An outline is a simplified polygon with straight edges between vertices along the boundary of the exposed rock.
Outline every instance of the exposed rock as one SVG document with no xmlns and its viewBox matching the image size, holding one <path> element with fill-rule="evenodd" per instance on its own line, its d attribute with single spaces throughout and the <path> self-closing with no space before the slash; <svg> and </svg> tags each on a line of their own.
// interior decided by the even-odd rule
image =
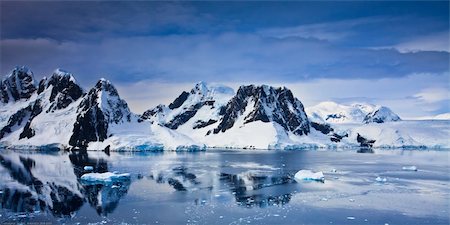
<svg viewBox="0 0 450 225">
<path fill-rule="evenodd" d="M 228 103 L 225 108 L 221 109 L 220 113 L 223 117 L 220 123 L 216 129 L 214 129 L 214 133 L 224 132 L 233 126 L 237 118 L 243 114 L 250 102 L 254 103 L 251 110 L 244 119 L 244 123 L 248 123 L 256 121 L 269 122 L 273 121 L 281 125 L 286 131 L 290 131 L 298 135 L 309 134 L 309 121 L 304 111 L 303 105 L 299 100 L 295 98 L 290 90 L 286 88 L 275 88 L 263 85 L 264 86 L 258 86 L 250 85 L 248 86 L 241 86 L 236 94 Z"/>
<path fill-rule="evenodd" d="M 10 74 L 5 77 L 0 83 L 0 102 L 4 103 L 8 103 L 12 101 L 17 101 L 22 99 L 26 99 L 30 98 L 32 94 L 36 91 L 36 83 L 34 79 L 33 73 L 27 68 L 23 66 L 17 66 L 12 70 Z"/>
<path fill-rule="evenodd" d="M 189 93 L 184 91 L 173 101 L 173 102 L 169 104 L 169 108 L 172 109 L 178 108 L 185 102 L 189 95 Z"/>
<path fill-rule="evenodd" d="M 360 146 L 363 147 L 371 148 L 375 142 L 377 140 L 370 140 L 365 138 L 358 133 L 357 136 L 357 142 L 360 143 Z"/>
<path fill-rule="evenodd" d="M 370 113 L 365 117 L 363 122 L 367 124 L 368 123 L 382 123 L 386 122 L 397 121 L 401 120 L 399 116 L 393 112 L 389 108 L 385 107 L 378 107 L 377 109 Z"/>
</svg>

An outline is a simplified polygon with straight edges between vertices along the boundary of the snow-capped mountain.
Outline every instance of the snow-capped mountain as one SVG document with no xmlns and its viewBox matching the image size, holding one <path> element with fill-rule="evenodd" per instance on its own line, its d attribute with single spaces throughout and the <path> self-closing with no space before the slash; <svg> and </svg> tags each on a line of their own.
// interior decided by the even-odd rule
<svg viewBox="0 0 450 225">
<path fill-rule="evenodd" d="M 39 82 L 39 86 L 35 86 L 35 82 L 26 89 L 32 91 L 29 93 L 22 88 L 20 93 L 28 93 L 17 100 L 2 103 L 0 122 L 0 145 L 29 148 L 30 147 L 45 148 L 52 147 L 65 148 L 74 147 L 92 149 L 101 149 L 110 148 L 114 150 L 127 149 L 134 149 L 137 145 L 141 150 L 162 149 L 200 149 L 202 145 L 195 145 L 196 142 L 165 127 L 154 125 L 147 121 L 143 121 L 129 110 L 127 103 L 120 97 L 117 91 L 111 83 L 104 79 L 99 80 L 93 88 L 87 93 L 78 85 L 73 75 L 58 68 L 49 78 L 44 78 Z M 16 67 L 4 80 L 14 80 L 19 84 L 24 84 L 34 80 L 32 72 L 24 67 Z M 9 86 L 5 86 L 8 93 L 12 93 Z"/>
<path fill-rule="evenodd" d="M 10 74 L 0 81 L 0 102 L 5 104 L 18 101 L 23 99 L 25 100 L 31 97 L 31 96 L 36 90 L 36 83 L 32 71 L 27 68 L 23 66 L 22 67 L 16 66 Z"/>
<path fill-rule="evenodd" d="M 365 103 L 359 103 L 348 105 L 339 104 L 331 101 L 326 101 L 328 102 L 323 102 L 311 107 L 306 108 L 306 111 L 312 121 L 318 122 L 335 123 L 380 123 L 392 121 L 399 121 L 400 117 L 387 107 L 374 105 Z"/>
<path fill-rule="evenodd" d="M 160 105 L 139 115 L 133 113 L 110 81 L 101 79 L 86 93 L 77 82 L 73 75 L 60 69 L 55 70 L 48 78 L 43 78 L 37 86 L 32 72 L 25 67 L 17 67 L 1 81 L 0 124 L 0 146 L 18 148 L 81 148 L 91 150 L 128 150 L 132 151 L 161 150 L 202 150 L 206 147 L 281 149 L 372 146 L 377 147 L 450 147 L 448 140 L 450 129 L 446 120 L 423 121 L 404 121 L 387 107 L 368 104 L 341 105 L 333 102 L 325 102 L 305 109 L 300 100 L 295 97 L 289 89 L 267 86 L 243 85 L 235 92 L 230 87 L 202 82 L 196 84 L 191 90 L 182 92 L 169 106 Z"/>
<path fill-rule="evenodd" d="M 162 124 L 171 129 L 175 129 L 189 122 L 188 126 L 193 129 L 198 129 L 217 122 L 219 118 L 219 114 L 221 107 L 227 103 L 230 98 L 234 95 L 234 90 L 228 87 L 219 85 L 211 85 L 204 82 L 198 82 L 193 89 L 188 92 L 184 91 L 168 106 L 160 105 L 143 113 L 142 118 L 147 119 Z"/>
<path fill-rule="evenodd" d="M 142 118 L 157 122 L 167 127 L 205 143 L 209 146 L 215 146 L 238 147 L 242 146 L 254 148 L 266 148 L 279 144 L 282 140 L 289 139 L 288 134 L 301 136 L 309 133 L 309 122 L 301 102 L 293 96 L 292 92 L 286 88 L 276 88 L 265 85 L 261 86 L 248 85 L 240 87 L 236 93 L 229 87 L 207 84 L 201 81 L 189 92 L 183 91 L 169 106 L 159 105 L 153 109 L 144 112 Z"/>
</svg>

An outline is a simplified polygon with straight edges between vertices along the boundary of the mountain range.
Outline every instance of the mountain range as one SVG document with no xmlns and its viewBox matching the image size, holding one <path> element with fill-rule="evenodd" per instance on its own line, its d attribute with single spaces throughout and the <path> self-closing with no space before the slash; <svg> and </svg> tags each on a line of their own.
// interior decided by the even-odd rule
<svg viewBox="0 0 450 225">
<path fill-rule="evenodd" d="M 247 85 L 240 86 L 236 92 L 230 87 L 199 82 L 190 90 L 184 91 L 169 105 L 160 105 L 146 111 L 142 115 L 131 112 L 125 100 L 121 98 L 113 83 L 101 78 L 90 90 L 84 90 L 71 73 L 58 69 L 37 83 L 31 70 L 22 66 L 15 68 L 0 81 L 0 146 L 11 148 L 65 149 L 72 148 L 95 150 L 137 151 L 150 150 L 180 150 L 195 151 L 210 148 L 285 149 L 319 148 L 380 147 L 384 148 L 429 147 L 446 148 L 450 146 L 448 141 L 449 127 L 449 120 L 422 120 L 413 121 L 403 120 L 388 107 L 363 103 L 344 105 L 332 102 L 324 102 L 312 107 L 305 107 L 299 99 L 286 87 Z"/>
</svg>

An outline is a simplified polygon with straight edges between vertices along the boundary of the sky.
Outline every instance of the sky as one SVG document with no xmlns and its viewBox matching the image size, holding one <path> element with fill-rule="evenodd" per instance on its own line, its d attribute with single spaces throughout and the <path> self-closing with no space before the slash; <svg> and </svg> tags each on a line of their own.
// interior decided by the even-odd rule
<svg viewBox="0 0 450 225">
<path fill-rule="evenodd" d="M 427 1 L 332 1 L 262 2 L 158 2 L 126 1 L 103 2 L 82 1 L 76 2 L 0 1 L 0 73 L 3 78 L 17 65 L 26 65 L 33 71 L 37 79 L 51 75 L 56 68 L 61 68 L 74 74 L 79 83 L 87 90 L 103 77 L 111 81 L 134 112 L 140 113 L 161 103 L 168 104 L 184 90 L 189 90 L 199 81 L 229 85 L 236 90 L 240 85 L 255 84 L 265 84 L 289 87 L 307 108 L 322 101 L 334 101 L 345 104 L 356 102 L 365 102 L 388 106 L 405 119 L 435 115 L 449 112 L 450 75 L 449 70 L 449 1 Z"/>
</svg>

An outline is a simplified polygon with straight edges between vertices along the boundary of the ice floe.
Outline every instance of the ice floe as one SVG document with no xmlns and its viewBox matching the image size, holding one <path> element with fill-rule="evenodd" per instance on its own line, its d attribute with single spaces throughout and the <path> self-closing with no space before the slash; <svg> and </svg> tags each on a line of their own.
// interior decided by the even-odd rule
<svg viewBox="0 0 450 225">
<path fill-rule="evenodd" d="M 324 172 L 314 172 L 310 170 L 300 170 L 294 175 L 295 179 L 300 180 L 309 180 L 320 181 L 324 181 L 325 179 L 323 173 Z"/>
</svg>

